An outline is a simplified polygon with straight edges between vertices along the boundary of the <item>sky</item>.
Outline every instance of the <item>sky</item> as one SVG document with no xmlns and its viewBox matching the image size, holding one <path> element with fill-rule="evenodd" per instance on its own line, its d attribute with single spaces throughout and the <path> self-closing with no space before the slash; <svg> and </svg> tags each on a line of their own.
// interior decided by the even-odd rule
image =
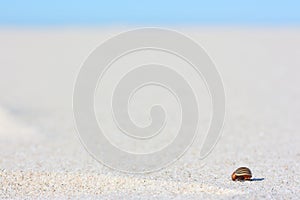
<svg viewBox="0 0 300 200">
<path fill-rule="evenodd" d="M 292 0 L 279 1 L 275 0 L 213 0 L 208 0 L 202 1 L 198 0 L 148 0 L 130 0 L 118 1 L 74 0 L 0 0 L 0 26 L 36 26 L 95 25 L 162 25 L 166 24 L 179 25 L 278 25 L 300 25 L 300 1 Z"/>
</svg>

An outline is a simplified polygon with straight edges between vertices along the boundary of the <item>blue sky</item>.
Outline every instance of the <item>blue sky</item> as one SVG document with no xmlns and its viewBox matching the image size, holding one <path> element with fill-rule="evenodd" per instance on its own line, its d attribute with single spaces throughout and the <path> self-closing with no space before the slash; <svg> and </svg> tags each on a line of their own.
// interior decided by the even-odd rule
<svg viewBox="0 0 300 200">
<path fill-rule="evenodd" d="M 112 1 L 78 0 L 43 0 L 0 0 L 0 25 L 9 26 L 26 26 L 73 25 L 77 26 L 84 25 L 161 25 L 169 24 L 174 25 L 275 25 L 300 25 L 300 1 L 292 0 L 280 1 L 272 0 L 219 0 L 221 1 L 211 0 L 202 1 L 192 0 L 188 1 L 180 0 L 147 0 L 149 1 L 137 0 Z"/>
</svg>

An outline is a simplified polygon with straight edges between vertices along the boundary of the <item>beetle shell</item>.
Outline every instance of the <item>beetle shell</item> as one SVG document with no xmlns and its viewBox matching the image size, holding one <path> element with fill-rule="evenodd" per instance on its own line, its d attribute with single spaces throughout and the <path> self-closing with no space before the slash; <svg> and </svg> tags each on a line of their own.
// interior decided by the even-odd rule
<svg viewBox="0 0 300 200">
<path fill-rule="evenodd" d="M 233 181 L 239 180 L 237 181 L 251 180 L 252 174 L 250 169 L 246 167 L 241 167 L 239 168 L 233 172 L 231 177 Z"/>
</svg>

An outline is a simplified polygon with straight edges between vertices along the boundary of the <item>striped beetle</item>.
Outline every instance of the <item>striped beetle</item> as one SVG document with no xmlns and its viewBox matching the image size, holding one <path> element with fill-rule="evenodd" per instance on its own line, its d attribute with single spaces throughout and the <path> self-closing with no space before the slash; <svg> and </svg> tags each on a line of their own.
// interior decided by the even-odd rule
<svg viewBox="0 0 300 200">
<path fill-rule="evenodd" d="M 239 180 L 237 181 L 251 180 L 252 174 L 250 169 L 246 167 L 241 167 L 237 169 L 232 173 L 231 177 L 233 181 Z"/>
</svg>

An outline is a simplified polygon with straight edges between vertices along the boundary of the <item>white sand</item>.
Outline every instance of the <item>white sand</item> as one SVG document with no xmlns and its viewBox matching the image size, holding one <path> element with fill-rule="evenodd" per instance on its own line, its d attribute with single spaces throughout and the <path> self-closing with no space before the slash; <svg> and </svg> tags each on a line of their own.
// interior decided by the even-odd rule
<svg viewBox="0 0 300 200">
<path fill-rule="evenodd" d="M 110 169 L 92 159 L 81 145 L 75 133 L 71 109 L 72 87 L 80 65 L 92 49 L 119 30 L 70 29 L 66 30 L 24 30 L 4 29 L 0 30 L 0 94 L 0 198 L 18 199 L 29 198 L 51 199 L 56 198 L 121 198 L 193 199 L 206 198 L 239 199 L 243 198 L 254 199 L 262 198 L 289 199 L 300 199 L 300 183 L 300 130 L 298 126 L 300 119 L 300 78 L 300 29 L 292 28 L 244 28 L 179 28 L 182 32 L 190 36 L 203 45 L 215 62 L 223 77 L 227 98 L 227 115 L 223 135 L 214 151 L 204 163 L 199 158 L 199 148 L 196 144 L 176 163 L 165 169 L 151 174 L 137 175 L 121 173 Z M 240 182 L 233 182 L 230 178 L 231 173 L 239 166 L 247 166 L 252 170 L 254 178 L 264 178 L 264 181 Z"/>
</svg>

